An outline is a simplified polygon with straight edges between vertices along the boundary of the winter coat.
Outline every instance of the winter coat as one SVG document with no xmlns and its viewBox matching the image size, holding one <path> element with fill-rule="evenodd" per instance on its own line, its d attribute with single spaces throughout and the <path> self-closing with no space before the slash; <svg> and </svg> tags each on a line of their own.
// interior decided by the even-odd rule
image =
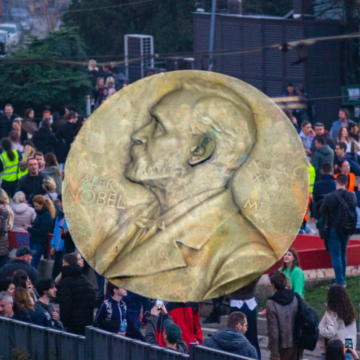
<svg viewBox="0 0 360 360">
<path fill-rule="evenodd" d="M 182 337 L 189 348 L 189 343 L 197 342 L 201 345 L 203 341 L 202 331 L 200 324 L 200 316 L 197 303 L 191 302 L 184 303 L 182 302 L 166 302 L 166 308 L 174 323 L 178 325 L 181 329 L 182 333 Z M 162 317 L 160 315 L 157 328 L 157 338 L 158 342 L 161 346 L 165 346 L 163 335 Z"/>
<path fill-rule="evenodd" d="M 3 236 L 0 236 L 0 256 L 3 256 L 8 255 L 9 246 L 8 235 L 6 232 Z M 5 231 L 6 229 L 6 223 L 9 216 L 9 213 L 5 205 L 0 205 L 0 215 L 4 217 L 5 227 Z"/>
<path fill-rule="evenodd" d="M 156 328 L 157 318 L 155 315 L 151 315 L 151 317 L 147 325 L 146 331 L 145 334 L 145 342 L 153 345 L 158 345 L 157 341 L 156 340 Z M 187 354 L 188 353 L 188 349 L 186 344 L 182 337 L 177 342 L 177 351 L 181 353 Z M 170 319 L 171 319 L 171 317 L 168 313 L 163 316 L 163 320 Z"/>
<path fill-rule="evenodd" d="M 99 308 L 95 319 L 94 326 L 98 327 L 103 330 L 115 333 L 119 332 L 120 325 L 123 320 L 127 319 L 127 307 L 124 301 L 121 300 L 120 303 L 114 300 L 111 296 L 107 296 L 106 300 L 103 302 Z"/>
<path fill-rule="evenodd" d="M 334 192 L 336 189 L 334 176 L 330 174 L 323 174 L 320 180 L 316 181 L 314 185 L 313 191 L 312 202 L 315 204 L 318 216 L 315 218 L 319 218 L 320 208 L 324 199 L 325 195 L 329 193 Z"/>
<path fill-rule="evenodd" d="M 30 174 L 28 174 L 20 179 L 18 185 L 15 192 L 20 191 L 24 192 L 27 202 L 31 202 L 33 197 L 36 195 L 43 195 L 47 192 L 42 188 L 43 182 L 43 176 L 40 172 L 37 176 L 30 176 Z"/>
<path fill-rule="evenodd" d="M 320 209 L 320 213 L 323 214 L 327 213 L 329 217 L 328 219 L 329 223 L 329 228 L 335 228 L 338 223 L 343 220 L 337 217 L 339 205 L 339 201 L 335 194 L 335 193 L 339 196 L 344 197 L 344 199 L 347 203 L 350 209 L 355 209 L 357 203 L 357 199 L 354 193 L 343 189 L 339 189 L 332 193 L 325 195 L 324 199 Z M 345 191 L 346 195 L 344 196 Z"/>
<path fill-rule="evenodd" d="M 40 278 L 38 271 L 32 266 L 23 260 L 19 259 L 16 259 L 0 268 L 0 276 L 9 277 L 13 277 L 14 272 L 20 269 L 26 272 L 28 275 L 34 287 L 36 288 Z"/>
<path fill-rule="evenodd" d="M 314 166 L 316 174 L 316 180 L 320 179 L 321 177 L 321 171 L 322 166 L 324 163 L 328 163 L 333 164 L 334 162 L 334 152 L 330 147 L 329 145 L 325 145 L 318 149 L 317 149 L 313 155 L 312 161 L 312 165 Z"/>
<path fill-rule="evenodd" d="M 30 309 L 27 309 L 27 312 L 30 318 L 32 323 L 35 325 L 46 327 L 49 327 L 49 323 L 46 316 L 42 310 L 38 305 L 35 305 L 34 307 L 34 311 Z"/>
<path fill-rule="evenodd" d="M 54 153 L 55 151 L 55 147 L 57 140 L 55 136 L 50 129 L 44 128 L 43 127 L 36 131 L 33 135 L 32 140 L 34 144 L 38 151 L 42 152 L 45 156 L 48 153 Z"/>
<path fill-rule="evenodd" d="M 56 192 L 59 194 L 63 193 L 62 192 L 62 179 L 61 175 L 58 174 L 58 167 L 55 165 L 53 166 L 48 167 L 41 171 L 41 174 L 45 177 L 49 176 L 50 177 L 55 181 L 56 185 Z"/>
<path fill-rule="evenodd" d="M 26 310 L 20 307 L 18 303 L 14 302 L 13 305 L 14 316 L 11 319 L 29 323 L 32 323 L 31 319 L 29 315 Z"/>
<path fill-rule="evenodd" d="M 57 295 L 60 308 L 60 318 L 65 328 L 80 327 L 85 331 L 85 326 L 91 326 L 93 323 L 93 317 L 95 301 L 95 292 L 92 285 L 83 274 L 82 269 L 79 265 L 75 264 L 71 265 L 65 266 L 62 269 L 62 278 Z"/>
<path fill-rule="evenodd" d="M 24 227 L 23 229 L 22 224 L 29 224 L 29 225 L 33 223 L 36 217 L 36 213 L 34 208 L 30 207 L 27 203 L 21 203 L 17 204 L 12 204 L 11 207 L 14 213 L 14 224 L 12 230 L 14 231 L 18 231 L 25 232 Z"/>
<path fill-rule="evenodd" d="M 204 346 L 214 349 L 224 351 L 238 355 L 244 356 L 255 359 L 258 359 L 257 353 L 255 348 L 248 340 L 243 333 L 235 329 L 227 328 L 225 329 L 221 329 L 212 334 L 208 335 L 208 338 L 205 339 L 203 345 Z"/>
<path fill-rule="evenodd" d="M 40 210 L 35 210 L 37 215 L 34 222 L 32 226 L 27 229 L 30 234 L 30 243 L 35 243 L 45 245 L 47 244 L 48 238 L 49 233 L 50 233 L 53 222 L 50 212 L 44 208 Z"/>
<path fill-rule="evenodd" d="M 269 339 L 268 346 L 271 353 L 270 358 L 280 358 L 279 351 L 280 349 L 291 348 L 295 345 L 294 333 L 295 327 L 295 318 L 298 311 L 299 303 L 292 290 L 285 289 L 276 292 L 267 302 L 266 305 L 267 330 Z"/>
<path fill-rule="evenodd" d="M 325 353 L 325 338 L 329 340 L 340 339 L 345 344 L 345 339 L 350 338 L 353 342 L 353 348 L 356 349 L 357 341 L 357 334 L 356 323 L 355 318 L 352 323 L 346 326 L 343 320 L 338 317 L 337 314 L 327 310 L 324 315 L 320 322 L 319 327 L 320 338 L 319 339 L 320 349 L 321 353 Z"/>
</svg>

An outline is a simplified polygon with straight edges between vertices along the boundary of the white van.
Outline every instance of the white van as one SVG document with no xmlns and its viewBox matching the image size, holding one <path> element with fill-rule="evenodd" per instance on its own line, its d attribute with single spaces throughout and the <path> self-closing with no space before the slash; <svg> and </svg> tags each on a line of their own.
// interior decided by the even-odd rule
<svg viewBox="0 0 360 360">
<path fill-rule="evenodd" d="M 10 37 L 9 45 L 12 46 L 16 45 L 19 43 L 19 39 L 17 25 L 15 24 L 9 24 L 2 23 L 4 24 L 0 24 L 0 30 L 4 30 L 8 32 Z"/>
</svg>

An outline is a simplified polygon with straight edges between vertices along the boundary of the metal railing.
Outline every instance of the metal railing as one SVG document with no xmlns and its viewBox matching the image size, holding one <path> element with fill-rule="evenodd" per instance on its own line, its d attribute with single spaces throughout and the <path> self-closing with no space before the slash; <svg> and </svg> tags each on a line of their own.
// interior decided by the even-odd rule
<svg viewBox="0 0 360 360">
<path fill-rule="evenodd" d="M 85 336 L 81 336 L 65 332 L 0 317 L 0 355 L 3 360 L 11 360 L 11 354 L 14 349 L 20 350 L 26 349 L 32 360 L 119 360 L 182 360 L 186 359 L 191 360 L 232 360 L 239 359 L 248 360 L 249 358 L 230 354 L 222 351 L 215 350 L 194 344 L 190 344 L 190 355 L 177 352 L 170 349 L 164 348 L 113 334 L 94 327 L 87 327 Z"/>
</svg>

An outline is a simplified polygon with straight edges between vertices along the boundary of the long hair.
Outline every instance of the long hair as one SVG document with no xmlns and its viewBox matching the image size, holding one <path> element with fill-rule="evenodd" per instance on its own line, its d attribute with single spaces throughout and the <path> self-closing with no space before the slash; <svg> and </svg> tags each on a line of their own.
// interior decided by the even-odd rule
<svg viewBox="0 0 360 360">
<path fill-rule="evenodd" d="M 29 278 L 28 274 L 23 270 L 21 268 L 14 273 L 13 279 L 16 286 L 16 287 L 20 287 L 26 289 L 27 291 L 27 287 L 26 282 Z"/>
<path fill-rule="evenodd" d="M 27 290 L 23 288 L 19 287 L 15 289 L 13 293 L 13 297 L 14 301 L 18 303 L 19 307 L 23 309 L 29 309 L 33 311 L 35 311 L 33 306 L 31 305 L 30 296 Z"/>
<path fill-rule="evenodd" d="M 294 258 L 294 260 L 291 267 L 290 274 L 292 273 L 293 269 L 297 266 L 301 268 L 298 254 L 295 248 L 290 248 L 289 247 L 288 252 L 291 252 Z M 280 270 L 284 272 L 287 267 L 287 265 L 284 261 L 282 269 Z"/>
<path fill-rule="evenodd" d="M 7 155 L 11 162 L 12 161 L 15 159 L 15 155 L 12 150 L 12 141 L 7 138 L 3 138 L 1 141 L 1 147 L 3 150 Z"/>
<path fill-rule="evenodd" d="M 45 168 L 47 168 L 51 166 L 55 166 L 57 167 L 58 175 L 61 176 L 61 173 L 57 159 L 55 154 L 51 153 L 47 153 L 44 158 L 45 162 Z"/>
<path fill-rule="evenodd" d="M 16 143 L 20 143 L 20 135 L 17 131 L 13 130 L 12 130 L 9 135 L 9 140 L 12 142 Z"/>
<path fill-rule="evenodd" d="M 342 137 L 342 130 L 345 129 L 346 129 L 347 133 L 347 135 L 345 139 L 348 143 L 350 141 L 349 136 L 349 132 L 347 127 L 340 127 L 338 130 L 338 142 L 344 141 Z"/>
<path fill-rule="evenodd" d="M 37 203 L 44 206 L 45 209 L 50 212 L 52 219 L 55 219 L 55 213 L 56 213 L 54 205 L 51 199 L 45 199 L 44 196 L 40 195 L 37 195 L 32 198 L 33 203 Z"/>
<path fill-rule="evenodd" d="M 0 204 L 4 204 L 8 205 L 10 204 L 10 200 L 8 195 L 5 190 L 1 189 L 0 190 Z"/>
<path fill-rule="evenodd" d="M 326 348 L 325 359 L 326 360 L 345 360 L 344 351 L 344 346 L 341 340 L 337 339 L 336 339 L 329 342 Z"/>
<path fill-rule="evenodd" d="M 23 157 L 21 161 L 20 162 L 19 167 L 20 165 L 20 170 L 23 171 L 27 168 L 27 165 L 28 159 L 34 157 L 34 155 L 36 151 L 32 146 L 28 145 L 26 145 L 24 149 Z"/>
<path fill-rule="evenodd" d="M 336 314 L 339 318 L 343 320 L 346 326 L 350 325 L 354 321 L 356 317 L 356 313 L 354 308 L 351 302 L 348 294 L 346 290 L 341 286 L 331 286 L 328 292 L 327 299 L 327 310 Z"/>
<path fill-rule="evenodd" d="M 99 83 L 101 79 L 104 81 L 104 84 L 102 88 L 104 87 L 105 86 L 105 82 L 103 77 L 98 77 L 96 83 L 96 87 L 95 88 L 97 92 L 100 88 L 101 89 L 99 86 Z"/>
<path fill-rule="evenodd" d="M 29 114 L 33 111 L 35 111 L 31 108 L 27 108 L 24 113 L 24 119 L 29 119 Z"/>
</svg>

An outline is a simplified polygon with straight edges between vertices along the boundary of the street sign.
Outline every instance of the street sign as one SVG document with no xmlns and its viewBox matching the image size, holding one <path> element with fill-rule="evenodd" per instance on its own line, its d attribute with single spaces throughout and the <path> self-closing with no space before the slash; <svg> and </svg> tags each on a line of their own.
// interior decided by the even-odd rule
<svg viewBox="0 0 360 360">
<path fill-rule="evenodd" d="M 349 86 L 343 86 L 342 89 L 342 104 L 345 105 L 357 104 L 360 103 L 360 85 L 353 85 Z"/>
</svg>

